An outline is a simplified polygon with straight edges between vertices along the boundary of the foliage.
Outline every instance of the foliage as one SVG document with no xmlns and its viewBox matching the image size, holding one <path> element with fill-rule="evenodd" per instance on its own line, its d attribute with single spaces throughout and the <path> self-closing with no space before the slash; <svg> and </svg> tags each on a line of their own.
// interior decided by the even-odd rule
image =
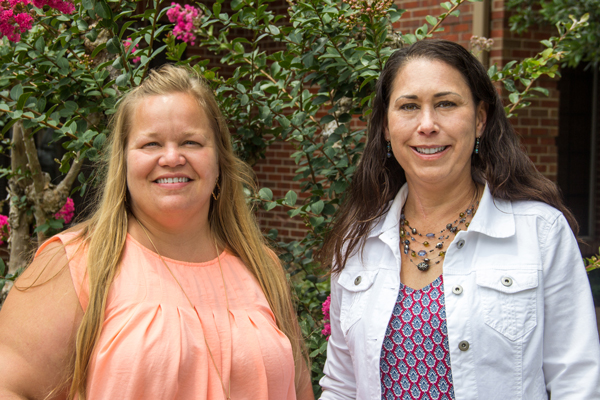
<svg viewBox="0 0 600 400">
<path fill-rule="evenodd" d="M 595 255 L 589 258 L 585 258 L 586 270 L 589 272 L 594 271 L 592 270 L 600 269 L 600 255 Z M 599 250 L 598 254 L 600 254 L 600 247 Z"/>
<path fill-rule="evenodd" d="M 20 226 L 20 230 L 12 229 L 11 250 L 15 248 L 18 241 L 29 243 L 30 225 L 34 226 L 39 241 L 63 226 L 62 219 L 53 217 L 65 203 L 71 190 L 84 194 L 90 185 L 90 177 L 79 171 L 83 161 L 94 162 L 98 159 L 108 131 L 108 117 L 115 112 L 115 105 L 121 93 L 139 84 L 147 74 L 150 61 L 165 49 L 166 45 L 153 49 L 158 37 L 165 33 L 171 27 L 158 21 L 168 10 L 157 11 L 159 2 L 142 14 L 136 14 L 137 3 L 133 1 L 82 0 L 75 5 L 62 1 L 20 0 L 19 13 L 33 17 L 34 21 L 28 32 L 20 31 L 20 37 L 4 37 L 0 43 L 0 61 L 2 73 L 0 77 L 0 121 L 2 141 L 5 147 L 9 141 L 4 136 L 13 126 L 11 168 L 2 169 L 0 173 L 8 178 L 11 201 L 11 227 Z M 47 128 L 54 131 L 53 141 L 62 143 L 65 151 L 60 163 L 60 170 L 66 177 L 55 188 L 41 169 L 36 150 L 34 137 Z M 12 253 L 10 265 L 12 271 L 24 264 Z M 17 150 L 24 146 L 21 156 Z"/>
<path fill-rule="evenodd" d="M 269 10 L 270 0 L 231 0 L 232 12 L 225 12 L 222 0 L 210 7 L 162 7 L 158 0 L 142 14 L 136 14 L 136 1 L 76 0 L 74 14 L 58 13 L 50 8 L 38 9 L 27 2 L 26 8 L 36 23 L 15 42 L 4 39 L 0 44 L 0 121 L 4 124 L 2 136 L 13 126 L 30 151 L 23 151 L 23 160 L 0 172 L 11 179 L 11 247 L 18 232 L 29 239 L 30 229 L 22 230 L 17 214 L 38 227 L 38 237 L 62 227 L 62 220 L 53 217 L 63 205 L 71 188 L 85 193 L 92 183 L 90 177 L 78 172 L 83 160 L 98 161 L 108 132 L 107 119 L 114 111 L 119 96 L 145 79 L 152 59 L 164 51 L 167 59 L 182 64 L 193 64 L 211 83 L 234 136 L 234 148 L 248 162 L 255 163 L 273 142 L 289 142 L 296 150 L 292 157 L 297 165 L 295 180 L 300 183 L 301 192 L 289 191 L 283 198 L 275 198 L 271 189 L 263 188 L 257 193 L 249 193 L 249 200 L 267 211 L 283 207 L 290 217 L 304 221 L 308 232 L 302 240 L 287 242 L 279 240 L 276 229 L 266 234 L 279 248 L 297 297 L 299 317 L 313 363 L 313 382 L 316 394 L 326 352 L 322 305 L 329 295 L 328 266 L 320 266 L 314 258 L 331 226 L 332 217 L 342 201 L 364 147 L 365 128 L 374 94 L 375 81 L 392 51 L 443 31 L 443 21 L 459 14 L 459 7 L 467 0 L 453 0 L 442 3 L 439 16 L 426 16 L 423 24 L 413 32 L 400 32 L 391 26 L 405 13 L 387 0 L 290 0 L 288 13 L 279 15 Z M 560 25 L 559 37 L 548 40 L 546 51 L 533 58 L 489 71 L 491 78 L 502 81 L 511 94 L 509 113 L 524 106 L 537 89 L 533 83 L 540 75 L 557 73 L 555 65 L 569 53 L 566 44 L 586 23 L 580 19 Z M 54 130 L 54 139 L 62 143 L 66 152 L 60 163 L 67 193 L 49 206 L 45 190 L 52 189 L 36 166 L 33 135 L 46 127 Z M 221 55 L 221 64 L 234 67 L 233 76 L 225 76 L 199 57 L 181 58 L 190 42 Z M 19 148 L 14 133 L 10 146 L 14 160 Z M 157 38 L 172 31 L 161 46 Z M 176 26 L 165 24 L 165 17 Z M 11 256 L 11 271 L 16 262 Z"/>
<path fill-rule="evenodd" d="M 509 117 L 513 116 L 513 112 L 530 104 L 527 100 L 536 97 L 536 91 L 548 96 L 548 89 L 541 87 L 537 87 L 533 85 L 536 79 L 543 75 L 547 75 L 552 78 L 558 74 L 559 61 L 564 60 L 570 53 L 572 38 L 579 36 L 580 30 L 588 27 L 589 14 L 585 14 L 579 19 L 572 17 L 566 22 L 557 22 L 556 26 L 560 36 L 540 41 L 547 48 L 534 57 L 527 58 L 519 63 L 512 61 L 508 63 L 500 70 L 494 65 L 487 71 L 491 79 L 498 82 L 502 82 L 509 95 L 508 97 L 511 104 L 504 108 Z M 519 91 L 519 87 L 524 88 Z"/>
<path fill-rule="evenodd" d="M 565 45 L 569 48 L 570 54 L 563 60 L 571 67 L 576 67 L 581 61 L 590 62 L 597 66 L 600 56 L 600 0 L 509 0 L 506 7 L 514 12 L 510 19 L 511 30 L 515 31 L 520 34 L 537 25 L 555 25 L 559 23 L 565 24 L 569 22 L 572 16 L 579 16 L 589 13 L 589 24 L 577 34 L 570 37 Z"/>
</svg>

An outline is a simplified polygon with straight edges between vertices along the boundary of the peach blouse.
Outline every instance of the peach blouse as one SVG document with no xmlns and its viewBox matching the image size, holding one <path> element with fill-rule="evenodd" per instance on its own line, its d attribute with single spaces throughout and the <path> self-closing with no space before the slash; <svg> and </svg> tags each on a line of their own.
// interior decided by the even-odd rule
<svg viewBox="0 0 600 400">
<path fill-rule="evenodd" d="M 87 387 L 88 399 L 202 399 L 219 400 L 224 398 L 221 381 L 210 358 L 204 338 L 208 343 L 227 389 L 230 381 L 231 400 L 254 399 L 291 400 L 296 399 L 294 384 L 294 364 L 291 345 L 287 337 L 277 328 L 274 316 L 258 283 L 239 258 L 225 251 L 219 255 L 227 288 L 223 284 L 218 259 L 202 263 L 190 263 L 164 258 L 194 305 L 192 309 L 179 286 L 156 254 L 128 235 L 119 271 L 110 289 L 102 331 L 91 361 Z M 70 270 L 77 294 L 84 311 L 88 304 L 89 296 L 86 274 L 86 251 L 77 251 L 79 242 L 67 243 L 78 233 L 72 232 L 59 235 L 52 239 L 65 243 Z M 227 314 L 225 289 L 228 297 L 231 319 Z"/>
</svg>

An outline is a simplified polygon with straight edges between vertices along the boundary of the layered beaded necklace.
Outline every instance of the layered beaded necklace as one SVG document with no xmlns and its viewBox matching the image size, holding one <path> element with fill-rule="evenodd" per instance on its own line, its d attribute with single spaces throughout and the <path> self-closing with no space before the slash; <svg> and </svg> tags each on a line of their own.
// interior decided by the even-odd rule
<svg viewBox="0 0 600 400">
<path fill-rule="evenodd" d="M 452 222 L 447 224 L 438 234 L 432 233 L 427 233 L 424 235 L 417 229 L 411 226 L 404 214 L 404 207 L 402 210 L 400 222 L 400 243 L 403 248 L 404 254 L 408 255 L 409 260 L 422 272 L 426 272 L 432 265 L 440 263 L 446 253 L 444 248 L 446 243 L 451 236 L 453 237 L 460 231 L 468 228 L 477 210 L 479 203 L 476 199 L 465 211 L 460 213 L 457 219 Z M 423 247 L 419 249 L 415 249 L 417 244 Z M 438 241 L 434 246 L 431 244 Z"/>
</svg>

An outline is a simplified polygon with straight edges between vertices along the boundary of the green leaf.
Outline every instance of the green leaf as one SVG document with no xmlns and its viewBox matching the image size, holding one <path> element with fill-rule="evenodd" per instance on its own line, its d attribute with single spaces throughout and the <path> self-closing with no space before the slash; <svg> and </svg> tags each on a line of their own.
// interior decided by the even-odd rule
<svg viewBox="0 0 600 400">
<path fill-rule="evenodd" d="M 280 30 L 274 25 L 268 25 L 268 29 L 272 35 L 278 35 L 280 34 Z"/>
<path fill-rule="evenodd" d="M 243 4 L 244 6 L 243 0 L 232 0 L 230 4 L 233 11 L 237 11 L 242 8 Z"/>
<path fill-rule="evenodd" d="M 91 55 L 91 57 L 92 59 L 96 57 L 97 54 L 106 48 L 106 43 L 102 43 L 94 49 Z"/>
<path fill-rule="evenodd" d="M 437 23 L 437 18 L 434 17 L 430 15 L 427 15 L 425 18 L 428 23 L 433 26 L 435 26 Z"/>
<path fill-rule="evenodd" d="M 415 35 L 413 34 L 406 34 L 402 36 L 404 37 L 403 38 L 406 43 L 410 45 L 416 43 L 417 39 Z"/>
<path fill-rule="evenodd" d="M 0 276 L 2 276 L 4 277 L 8 271 L 8 269 L 4 262 L 4 261 L 1 257 L 0 260 Z M 1 290 L 1 285 L 0 288 Z"/>
<path fill-rule="evenodd" d="M 45 223 L 39 226 L 34 229 L 34 233 L 42 232 L 46 232 L 50 227 L 48 223 L 48 222 Z"/>
<path fill-rule="evenodd" d="M 259 197 L 264 200 L 268 200 L 268 201 L 272 200 L 273 196 L 271 189 L 267 188 L 263 188 L 259 190 Z"/>
<path fill-rule="evenodd" d="M 213 13 L 215 16 L 220 14 L 221 8 L 221 4 L 217 2 L 213 6 Z"/>
<path fill-rule="evenodd" d="M 312 104 L 317 105 L 319 105 L 324 103 L 329 100 L 329 96 L 325 95 L 318 95 L 320 96 L 316 96 L 312 101 Z"/>
<path fill-rule="evenodd" d="M 322 211 L 324 207 L 324 202 L 321 200 L 318 201 L 310 205 L 312 211 L 316 214 L 320 214 Z"/>
<path fill-rule="evenodd" d="M 17 102 L 23 93 L 23 89 L 21 84 L 17 84 L 12 88 L 10 92 L 10 97 Z"/>
<path fill-rule="evenodd" d="M 541 87 L 535 87 L 531 89 L 534 90 L 535 90 L 540 92 L 546 96 L 549 96 L 549 90 L 545 88 Z"/>
<path fill-rule="evenodd" d="M 122 87 L 127 87 L 129 83 L 130 79 L 130 73 L 126 73 L 117 77 L 117 78 L 115 82 L 117 86 Z"/>
<path fill-rule="evenodd" d="M 45 48 L 45 44 L 44 37 L 42 36 L 40 36 L 36 41 L 34 46 L 36 50 L 40 51 L 38 52 L 43 52 Z"/>
<path fill-rule="evenodd" d="M 18 110 L 23 110 L 25 104 L 27 100 L 33 93 L 31 92 L 27 92 L 25 93 L 24 93 L 20 96 L 16 106 L 17 111 Z"/>
<path fill-rule="evenodd" d="M 112 54 L 116 54 L 121 52 L 120 47 L 121 49 L 119 38 L 115 36 L 106 43 L 106 47 L 109 53 Z"/>
<path fill-rule="evenodd" d="M 509 95 L 509 99 L 512 104 L 516 104 L 519 100 L 519 93 L 515 92 Z"/>
<path fill-rule="evenodd" d="M 99 133 L 94 139 L 93 144 L 94 148 L 101 150 L 106 140 L 106 135 L 103 133 Z"/>
<path fill-rule="evenodd" d="M 58 230 L 63 228 L 63 223 L 65 222 L 61 219 L 57 219 L 59 220 L 49 220 L 48 223 L 51 228 Z"/>
<path fill-rule="evenodd" d="M 112 13 L 109 6 L 108 5 L 105 1 L 106 0 L 99 0 L 101 1 L 97 1 L 95 5 L 94 10 L 101 18 L 106 19 L 110 19 Z"/>
<path fill-rule="evenodd" d="M 297 199 L 297 195 L 294 191 L 290 190 L 291 191 L 288 191 L 285 197 L 285 201 L 287 205 L 292 206 L 294 206 L 296 203 Z"/>
<path fill-rule="evenodd" d="M 82 5 L 86 10 L 90 10 L 94 9 L 95 5 L 95 1 L 93 0 L 82 0 Z"/>
</svg>

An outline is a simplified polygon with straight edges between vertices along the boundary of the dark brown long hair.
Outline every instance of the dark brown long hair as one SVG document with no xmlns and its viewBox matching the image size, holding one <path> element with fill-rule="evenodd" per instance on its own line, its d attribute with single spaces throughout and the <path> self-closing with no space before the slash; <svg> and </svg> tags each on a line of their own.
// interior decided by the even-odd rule
<svg viewBox="0 0 600 400">
<path fill-rule="evenodd" d="M 479 144 L 479 154 L 471 157 L 472 177 L 476 183 L 487 184 L 494 198 L 513 201 L 522 200 L 536 200 L 550 205 L 563 212 L 576 236 L 578 231 L 578 225 L 574 217 L 564 204 L 559 190 L 555 184 L 541 174 L 521 147 L 518 135 L 506 117 L 501 99 L 482 64 L 462 46 L 446 40 L 424 40 L 394 52 L 388 60 L 376 84 L 376 94 L 367 130 L 367 143 L 346 197 L 335 218 L 333 227 L 317 257 L 326 266 L 332 265 L 332 272 L 338 272 L 343 269 L 348 258 L 361 248 L 374 221 L 387 212 L 394 198 L 406 180 L 405 174 L 395 157 L 387 158 L 386 142 L 384 132 L 387 122 L 387 112 L 394 80 L 402 68 L 411 60 L 426 59 L 444 62 L 459 71 L 469 86 L 475 105 L 484 102 L 487 106 L 487 121 Z"/>
</svg>

